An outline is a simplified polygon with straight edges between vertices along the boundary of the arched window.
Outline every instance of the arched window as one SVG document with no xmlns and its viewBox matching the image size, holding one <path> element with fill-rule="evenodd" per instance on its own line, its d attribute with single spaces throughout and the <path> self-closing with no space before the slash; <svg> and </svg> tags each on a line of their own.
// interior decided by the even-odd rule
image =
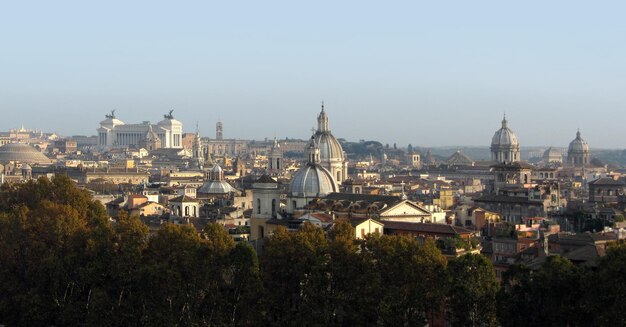
<svg viewBox="0 0 626 327">
<path fill-rule="evenodd" d="M 339 170 L 337 173 L 337 181 L 338 183 L 341 179 L 341 173 Z"/>
<path fill-rule="evenodd" d="M 185 216 L 189 216 L 189 206 L 185 206 Z"/>
<path fill-rule="evenodd" d="M 197 217 L 197 210 L 195 206 L 193 208 L 193 217 Z"/>
<path fill-rule="evenodd" d="M 257 214 L 261 214 L 261 199 L 259 198 L 257 198 Z"/>
</svg>

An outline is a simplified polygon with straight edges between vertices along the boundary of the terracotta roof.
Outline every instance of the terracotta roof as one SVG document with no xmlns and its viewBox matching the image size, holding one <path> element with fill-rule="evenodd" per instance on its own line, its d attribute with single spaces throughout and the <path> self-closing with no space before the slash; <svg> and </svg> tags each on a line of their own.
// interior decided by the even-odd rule
<svg viewBox="0 0 626 327">
<path fill-rule="evenodd" d="M 370 203 L 378 202 L 382 202 L 390 206 L 397 203 L 401 202 L 403 200 L 399 197 L 395 196 L 380 195 L 362 194 L 336 193 L 331 193 L 322 199 L 327 200 L 332 200 L 336 201 L 341 200 L 346 200 L 351 202 L 355 202 L 362 201 Z"/>
<path fill-rule="evenodd" d="M 332 215 L 327 214 L 323 213 L 309 213 L 309 214 L 299 217 L 298 219 L 306 219 L 306 216 L 308 215 L 310 217 L 320 220 L 320 222 L 328 223 L 333 221 L 334 220 L 332 216 Z"/>
<path fill-rule="evenodd" d="M 437 234 L 448 234 L 452 235 L 457 234 L 472 234 L 473 231 L 461 227 L 444 224 L 422 223 L 407 222 L 387 221 L 382 221 L 385 229 L 410 231 Z"/>
<path fill-rule="evenodd" d="M 170 199 L 169 202 L 198 202 L 198 200 L 194 198 L 190 197 L 186 195 L 181 195 L 181 196 Z"/>
</svg>

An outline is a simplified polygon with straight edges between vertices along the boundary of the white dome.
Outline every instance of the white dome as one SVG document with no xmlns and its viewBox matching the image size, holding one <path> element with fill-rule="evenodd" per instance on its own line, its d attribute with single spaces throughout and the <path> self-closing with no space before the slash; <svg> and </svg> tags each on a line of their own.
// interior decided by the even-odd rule
<svg viewBox="0 0 626 327">
<path fill-rule="evenodd" d="M 341 145 L 337 139 L 329 132 L 317 132 L 314 137 L 317 144 L 320 150 L 320 160 L 324 162 L 333 161 L 344 161 L 344 153 Z"/>
<path fill-rule="evenodd" d="M 505 116 L 502 122 L 502 128 L 496 131 L 492 139 L 492 144 L 491 142 L 492 147 L 513 147 L 520 146 L 516 136 L 512 130 L 508 126 L 508 122 Z"/>
<path fill-rule="evenodd" d="M 589 152 L 589 147 L 586 141 L 581 138 L 580 131 L 578 131 L 574 140 L 570 142 L 568 150 L 568 153 L 578 153 Z"/>
<path fill-rule="evenodd" d="M 309 163 L 297 171 L 292 180 L 290 185 L 289 192 L 290 196 L 305 197 L 320 197 L 338 191 L 336 183 L 332 175 L 329 171 L 318 164 L 313 164 Z"/>
<path fill-rule="evenodd" d="M 208 181 L 203 184 L 197 191 L 197 193 L 208 194 L 224 194 L 232 192 L 237 192 L 237 190 L 233 187 L 226 181 Z"/>
</svg>

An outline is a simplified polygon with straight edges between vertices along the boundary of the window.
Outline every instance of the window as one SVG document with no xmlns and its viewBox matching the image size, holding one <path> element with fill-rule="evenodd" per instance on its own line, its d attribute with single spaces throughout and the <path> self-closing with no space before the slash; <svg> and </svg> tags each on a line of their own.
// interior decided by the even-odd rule
<svg viewBox="0 0 626 327">
<path fill-rule="evenodd" d="M 276 213 L 276 199 L 272 199 L 271 207 L 271 211 L 272 217 L 275 217 Z"/>
<path fill-rule="evenodd" d="M 364 238 L 365 238 L 365 234 L 366 236 L 365 231 L 365 230 L 363 227 L 361 230 L 361 237 Z"/>
<path fill-rule="evenodd" d="M 257 202 L 257 214 L 261 214 L 261 201 L 258 197 Z"/>
</svg>

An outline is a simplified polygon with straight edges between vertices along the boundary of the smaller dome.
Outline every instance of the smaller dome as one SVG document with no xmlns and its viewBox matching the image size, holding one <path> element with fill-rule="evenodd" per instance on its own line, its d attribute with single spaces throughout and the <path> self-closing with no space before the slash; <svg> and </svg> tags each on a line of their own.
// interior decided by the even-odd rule
<svg viewBox="0 0 626 327">
<path fill-rule="evenodd" d="M 203 184 L 199 189 L 198 187 L 197 193 L 208 194 L 226 194 L 232 192 L 237 192 L 237 189 L 231 186 L 228 182 L 224 181 L 208 181 Z"/>
<path fill-rule="evenodd" d="M 508 126 L 508 122 L 505 115 L 502 121 L 502 128 L 496 131 L 492 139 L 492 147 L 496 146 L 497 147 L 513 147 L 520 146 L 516 136 L 512 130 Z"/>
<path fill-rule="evenodd" d="M 545 162 L 562 162 L 562 152 L 557 149 L 553 147 L 551 147 L 544 151 L 543 157 L 542 157 Z"/>
<path fill-rule="evenodd" d="M 326 169 L 318 164 L 312 164 L 310 163 L 299 169 L 295 174 L 291 182 L 289 190 L 290 195 L 298 197 L 321 197 L 334 192 L 338 191 L 336 183 L 331 173 Z"/>
<path fill-rule="evenodd" d="M 580 131 L 577 131 L 576 138 L 569 144 L 568 153 L 578 153 L 589 152 L 589 147 L 587 143 L 581 136 Z"/>
<path fill-rule="evenodd" d="M 561 152 L 557 149 L 553 147 L 550 147 L 545 151 L 543 156 L 545 157 L 550 156 L 560 156 L 561 154 Z"/>
</svg>

